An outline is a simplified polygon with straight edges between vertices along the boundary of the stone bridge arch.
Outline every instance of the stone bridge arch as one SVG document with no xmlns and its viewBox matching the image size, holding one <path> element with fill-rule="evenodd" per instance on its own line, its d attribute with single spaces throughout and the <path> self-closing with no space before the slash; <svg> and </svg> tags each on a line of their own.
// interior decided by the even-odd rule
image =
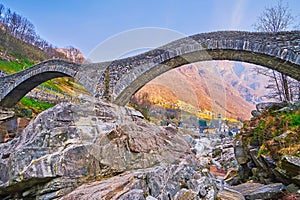
<svg viewBox="0 0 300 200">
<path fill-rule="evenodd" d="M 63 77 L 75 77 L 78 71 L 78 67 L 81 66 L 73 63 L 61 60 L 50 60 L 38 64 L 32 67 L 22 71 L 18 73 L 13 74 L 0 79 L 1 91 L 0 96 L 1 94 L 1 98 L 0 106 L 11 107 L 18 103 L 18 101 L 34 88 L 44 82 L 50 80 L 54 78 Z"/>
<path fill-rule="evenodd" d="M 111 77 L 112 81 L 110 83 L 111 97 L 113 102 L 120 105 L 124 105 L 130 100 L 131 96 L 147 83 L 156 77 L 174 68 L 187 64 L 195 62 L 213 60 L 226 60 L 246 62 L 266 67 L 283 73 L 300 81 L 300 31 L 273 33 L 245 32 L 241 32 L 223 31 L 225 32 L 204 33 L 181 39 L 159 48 L 134 57 L 117 61 L 111 65 L 109 71 L 114 71 L 114 66 L 119 66 L 124 62 L 128 66 L 134 66 L 126 71 L 128 72 L 120 75 Z"/>
<path fill-rule="evenodd" d="M 74 77 L 78 81 L 93 95 L 100 98 L 108 99 L 113 102 L 120 105 L 124 105 L 130 100 L 131 96 L 147 83 L 161 74 L 172 69 L 186 64 L 200 61 L 215 60 L 227 60 L 247 62 L 259 65 L 276 70 L 290 76 L 300 81 L 300 31 L 272 33 L 249 32 L 227 31 L 218 31 L 220 32 L 204 33 L 195 35 L 177 40 L 166 45 L 139 55 L 109 62 L 93 63 L 80 65 L 62 60 L 54 60 L 46 61 L 18 73 L 0 78 L 0 106 L 11 107 L 15 104 L 32 89 L 43 82 L 55 78 L 65 76 Z"/>
</svg>

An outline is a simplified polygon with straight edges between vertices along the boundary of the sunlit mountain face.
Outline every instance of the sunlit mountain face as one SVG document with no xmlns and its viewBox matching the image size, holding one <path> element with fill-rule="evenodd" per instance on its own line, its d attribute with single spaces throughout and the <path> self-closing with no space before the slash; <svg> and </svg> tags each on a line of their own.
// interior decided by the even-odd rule
<svg viewBox="0 0 300 200">
<path fill-rule="evenodd" d="M 245 120 L 251 117 L 251 110 L 255 109 L 255 104 L 267 100 L 263 97 L 269 92 L 265 88 L 268 78 L 262 75 L 258 75 L 255 71 L 255 66 L 251 64 L 238 62 L 226 61 L 209 61 L 205 62 L 201 62 L 185 65 L 167 72 L 156 78 L 147 84 L 134 95 L 135 100 L 140 99 L 147 99 L 149 104 L 167 108 L 173 108 L 185 110 L 193 113 L 201 117 L 207 117 L 220 114 L 224 117 Z"/>
</svg>

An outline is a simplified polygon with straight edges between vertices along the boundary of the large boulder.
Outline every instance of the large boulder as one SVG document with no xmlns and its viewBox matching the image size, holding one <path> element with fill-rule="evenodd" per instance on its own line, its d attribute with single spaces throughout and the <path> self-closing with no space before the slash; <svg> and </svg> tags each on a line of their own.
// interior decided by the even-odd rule
<svg viewBox="0 0 300 200">
<path fill-rule="evenodd" d="M 85 183 L 100 180 L 118 175 L 127 171 L 150 168 L 154 166 L 180 163 L 185 157 L 193 155 L 184 139 L 178 134 L 176 129 L 170 127 L 166 128 L 156 126 L 141 119 L 139 115 L 130 109 L 87 98 L 80 105 L 66 104 L 61 104 L 47 110 L 39 115 L 26 127 L 21 135 L 8 142 L 0 144 L 0 198 L 29 199 L 35 198 L 44 199 L 50 199 L 62 197 L 72 191 L 78 186 Z M 154 181 L 152 192 L 156 191 L 156 185 Z M 135 196 L 139 194 L 138 190 L 130 194 Z M 163 184 L 158 188 L 163 190 Z M 152 173 L 153 178 L 156 173 Z"/>
<path fill-rule="evenodd" d="M 191 168 L 191 163 L 180 162 L 182 163 L 162 165 L 156 167 L 131 171 L 127 173 L 107 179 L 86 184 L 84 184 L 67 195 L 60 200 L 76 199 L 80 200 L 91 199 L 113 199 L 111 200 L 120 199 L 142 199 L 140 200 L 149 199 L 199 199 L 197 198 L 215 199 L 216 191 L 211 181 L 208 177 L 203 176 L 192 167 Z"/>
<path fill-rule="evenodd" d="M 287 155 L 283 156 L 279 164 L 275 169 L 278 174 L 278 175 L 282 176 L 287 179 L 288 179 L 292 180 L 290 181 L 297 184 L 298 185 L 300 185 L 300 158 L 295 156 L 294 156 Z"/>
<path fill-rule="evenodd" d="M 285 192 L 285 186 L 281 183 L 277 183 L 265 185 L 257 183 L 246 183 L 235 186 L 233 186 L 232 189 L 237 191 L 241 193 L 247 200 L 264 199 L 280 199 L 283 195 L 284 190 Z"/>
<path fill-rule="evenodd" d="M 273 111 L 278 110 L 285 107 L 291 105 L 287 102 L 263 102 L 265 103 L 260 103 L 256 105 L 256 107 L 257 111 L 261 113 L 267 111 Z"/>
<path fill-rule="evenodd" d="M 245 200 L 244 196 L 239 192 L 235 190 L 228 188 L 223 188 L 225 189 L 219 192 L 217 197 L 222 200 Z"/>
</svg>

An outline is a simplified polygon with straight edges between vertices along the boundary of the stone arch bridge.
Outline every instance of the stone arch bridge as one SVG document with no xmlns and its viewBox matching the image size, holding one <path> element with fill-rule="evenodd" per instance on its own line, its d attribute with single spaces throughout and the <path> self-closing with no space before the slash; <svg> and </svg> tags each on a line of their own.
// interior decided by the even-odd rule
<svg viewBox="0 0 300 200">
<path fill-rule="evenodd" d="M 12 107 L 27 93 L 32 89 L 43 82 L 53 78 L 66 76 L 73 77 L 83 84 L 90 93 L 97 97 L 107 99 L 120 105 L 125 105 L 129 100 L 133 94 L 148 82 L 163 73 L 169 70 L 186 64 L 200 61 L 215 60 L 227 60 L 247 62 L 259 65 L 276 70 L 290 76 L 300 81 L 300 31 L 272 33 L 248 32 L 226 31 L 221 32 L 203 33 L 180 39 L 158 48 L 136 56 L 107 62 L 84 64 L 80 65 L 73 63 L 60 60 L 50 60 L 38 64 L 21 72 L 0 78 L 0 105 L 6 107 Z"/>
</svg>

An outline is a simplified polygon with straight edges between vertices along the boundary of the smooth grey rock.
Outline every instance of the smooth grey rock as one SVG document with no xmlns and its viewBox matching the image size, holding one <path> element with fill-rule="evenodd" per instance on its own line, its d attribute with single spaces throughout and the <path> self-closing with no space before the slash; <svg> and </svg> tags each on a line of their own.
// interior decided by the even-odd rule
<svg viewBox="0 0 300 200">
<path fill-rule="evenodd" d="M 262 113 L 256 110 L 252 110 L 251 113 L 252 116 L 255 117 L 262 115 L 260 114 Z"/>
<path fill-rule="evenodd" d="M 284 189 L 285 191 L 285 186 L 281 183 L 277 183 L 266 185 L 261 184 L 257 183 L 246 183 L 235 186 L 234 186 L 231 188 L 241 193 L 247 200 L 264 199 L 278 198 L 279 199 L 283 194 Z"/>
<path fill-rule="evenodd" d="M 147 195 L 146 200 L 156 200 L 158 199 L 152 196 L 148 196 Z"/>
<path fill-rule="evenodd" d="M 15 113 L 13 110 L 5 108 L 0 108 L 0 122 L 14 117 Z"/>
<path fill-rule="evenodd" d="M 182 189 L 176 193 L 175 197 L 174 195 L 174 200 L 190 199 L 193 200 L 193 199 L 197 199 L 197 193 L 194 192 L 190 190 L 184 188 Z"/>
<path fill-rule="evenodd" d="M 292 182 L 293 182 L 300 186 L 300 175 L 296 175 L 298 176 L 293 176 L 292 178 Z"/>
<path fill-rule="evenodd" d="M 144 118 L 143 114 L 139 111 L 129 107 L 126 107 L 127 110 L 130 116 L 137 117 L 143 119 L 144 119 Z"/>
<path fill-rule="evenodd" d="M 249 160 L 249 158 L 245 152 L 242 142 L 243 141 L 237 141 L 234 146 L 234 150 L 235 156 L 237 160 L 238 164 L 246 164 Z"/>
<path fill-rule="evenodd" d="M 224 188 L 224 190 L 220 191 L 217 196 L 219 199 L 224 200 L 245 200 L 244 196 L 239 192 L 235 190 L 228 188 Z"/>
<path fill-rule="evenodd" d="M 11 118 L 2 122 L 0 122 L 0 140 L 1 144 L 3 142 L 7 142 L 3 140 L 5 139 L 5 136 L 7 133 L 9 137 L 11 134 L 14 137 L 16 134 L 17 136 L 18 124 L 17 118 Z"/>
<path fill-rule="evenodd" d="M 196 143 L 194 138 L 191 136 L 186 134 L 184 135 L 183 136 L 184 140 L 191 146 L 189 147 L 193 147 L 195 144 Z"/>
<path fill-rule="evenodd" d="M 249 153 L 256 166 L 262 169 L 267 169 L 267 166 L 257 157 L 258 151 L 258 149 L 257 148 L 253 148 L 249 150 Z"/>
<path fill-rule="evenodd" d="M 287 190 L 291 193 L 297 193 L 298 192 L 300 188 L 294 184 L 291 184 L 287 185 Z"/>
<path fill-rule="evenodd" d="M 146 169 L 140 169 L 133 171 L 124 173 L 118 176 L 115 176 L 111 178 L 84 184 L 62 198 L 60 200 L 76 199 L 80 200 L 89 199 L 100 197 L 103 199 L 134 199 L 132 198 L 142 199 L 147 196 L 146 200 L 165 199 L 189 199 L 184 196 L 195 197 L 191 199 L 196 199 L 200 197 L 208 199 L 213 199 L 214 192 L 211 181 L 206 177 L 202 175 L 192 167 L 187 165 L 186 160 L 180 163 L 154 167 Z M 197 182 L 206 191 L 199 194 L 198 190 L 193 187 L 189 187 L 188 181 Z"/>
<path fill-rule="evenodd" d="M 267 155 L 260 155 L 260 157 L 263 161 L 264 162 L 267 164 L 268 168 L 271 168 L 269 167 L 274 168 L 275 167 L 277 163 L 276 162 L 273 158 Z"/>
<path fill-rule="evenodd" d="M 10 197 L 16 193 L 24 194 L 28 198 L 38 198 L 49 195 L 58 194 L 62 196 L 70 192 L 70 188 L 74 188 L 90 180 L 112 177 L 120 173 L 131 170 L 148 168 L 158 165 L 177 163 L 188 155 L 192 155 L 189 146 L 175 129 L 166 129 L 147 122 L 139 118 L 133 118 L 126 108 L 88 98 L 78 105 L 60 104 L 43 112 L 32 122 L 26 127 L 20 136 L 6 143 L 0 144 L 0 198 Z"/>
<path fill-rule="evenodd" d="M 264 103 L 260 103 L 256 105 L 256 107 L 257 111 L 262 113 L 263 112 L 267 110 L 272 109 L 272 111 L 275 111 L 287 106 L 288 104 L 289 106 L 288 102 L 266 102 Z"/>
<path fill-rule="evenodd" d="M 283 156 L 281 160 L 281 164 L 280 167 L 286 170 L 290 174 L 293 176 L 296 176 L 300 174 L 300 158 L 295 156 L 292 156 L 286 155 L 284 156 Z"/>
<path fill-rule="evenodd" d="M 133 189 L 131 190 L 118 198 L 120 200 L 146 200 L 144 196 L 144 191 L 140 189 Z"/>
<path fill-rule="evenodd" d="M 284 107 L 282 108 L 281 108 L 275 111 L 276 112 L 290 112 L 294 110 L 290 107 Z"/>
<path fill-rule="evenodd" d="M 282 177 L 285 183 L 288 184 L 292 182 L 300 186 L 300 160 L 298 157 L 294 156 L 284 155 L 286 156 L 283 156 L 279 164 L 275 169 L 274 171 L 278 177 Z"/>
</svg>

